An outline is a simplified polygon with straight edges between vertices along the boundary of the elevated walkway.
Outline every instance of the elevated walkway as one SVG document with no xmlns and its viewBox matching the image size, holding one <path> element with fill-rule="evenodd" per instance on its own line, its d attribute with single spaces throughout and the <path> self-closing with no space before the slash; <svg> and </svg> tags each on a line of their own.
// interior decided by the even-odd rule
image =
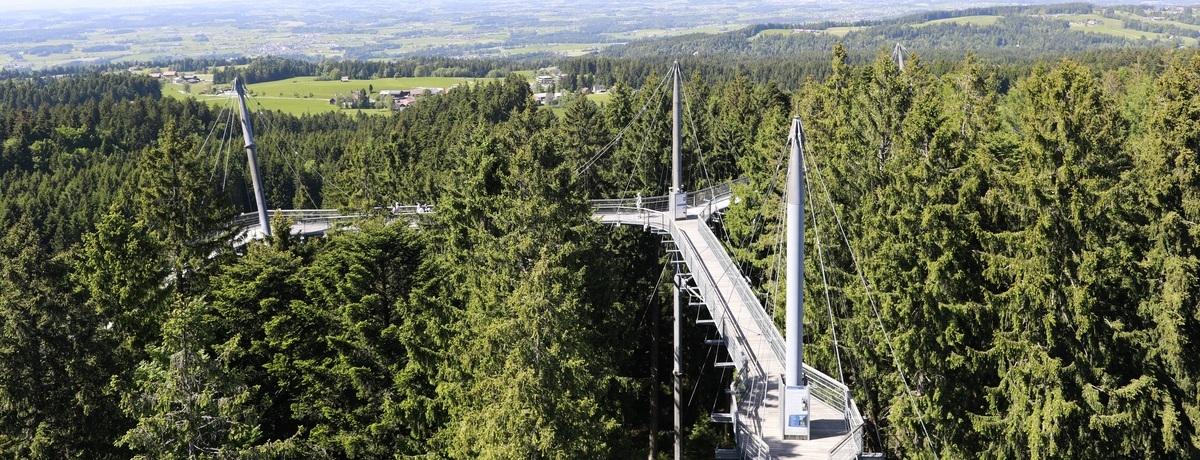
<svg viewBox="0 0 1200 460">
<path fill-rule="evenodd" d="M 659 208 L 665 197 L 643 198 L 643 208 L 637 208 L 634 200 L 606 200 L 596 203 L 595 219 L 606 224 L 638 226 L 670 235 L 691 273 L 697 292 L 705 304 L 738 372 L 732 393 L 737 410 L 731 412 L 741 459 L 855 459 L 862 450 L 863 420 L 846 387 L 835 379 L 807 365 L 803 368 L 813 395 L 810 440 L 786 440 L 782 438 L 781 385 L 784 368 L 784 342 L 782 336 L 706 222 L 708 215 L 728 207 L 731 194 L 726 190 L 707 190 L 695 200 L 689 199 L 688 219 L 674 220 L 665 212 L 646 207 Z"/>
<path fill-rule="evenodd" d="M 712 215 L 727 208 L 732 200 L 731 184 L 724 184 L 688 194 L 687 218 L 677 220 L 668 215 L 667 196 L 643 197 L 639 208 L 636 198 L 592 201 L 594 219 L 604 224 L 640 226 L 647 230 L 669 235 L 687 266 L 695 286 L 694 292 L 703 302 L 738 374 L 730 393 L 736 410 L 718 416 L 735 427 L 739 459 L 856 459 L 862 451 L 863 418 L 844 384 L 806 364 L 804 370 L 813 397 L 809 440 L 783 440 L 782 435 L 783 416 L 780 407 L 784 369 L 784 339 L 737 268 L 706 222 Z M 368 215 L 342 215 L 336 210 L 285 210 L 276 212 L 293 220 L 293 235 L 317 236 L 338 225 L 348 224 Z M 245 214 L 232 224 L 240 229 L 241 243 L 262 235 L 255 214 Z M 415 215 L 433 211 L 432 207 L 402 206 L 398 209 L 377 210 L 374 215 L 383 215 L 393 219 L 416 219 Z M 719 454 L 724 458 L 732 455 L 723 449 Z"/>
<path fill-rule="evenodd" d="M 344 214 L 336 209 L 302 209 L 269 211 L 273 219 L 277 215 L 291 221 L 291 235 L 305 237 L 321 236 L 337 226 L 351 225 L 359 219 L 386 216 L 389 222 L 402 218 L 413 219 L 419 214 L 433 213 L 433 206 L 402 205 L 395 208 L 376 208 L 369 213 L 359 214 Z M 248 242 L 265 237 L 258 222 L 257 213 L 243 213 L 234 219 L 231 226 L 237 230 L 234 246 L 242 246 Z"/>
</svg>

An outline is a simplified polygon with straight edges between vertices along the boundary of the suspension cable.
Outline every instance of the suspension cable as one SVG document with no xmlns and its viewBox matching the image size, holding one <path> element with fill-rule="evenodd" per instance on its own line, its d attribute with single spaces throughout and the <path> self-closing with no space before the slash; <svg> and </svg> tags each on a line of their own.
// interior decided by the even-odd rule
<svg viewBox="0 0 1200 460">
<path fill-rule="evenodd" d="M 208 143 L 212 138 L 217 129 L 221 124 L 222 118 L 225 117 L 227 112 L 229 112 L 229 101 L 227 100 L 225 105 L 214 119 L 208 133 L 199 148 L 199 152 L 202 154 L 207 151 Z M 214 159 L 214 164 L 212 173 L 210 173 L 210 182 L 214 179 L 217 168 L 220 162 L 221 151 L 219 148 Z"/>
<path fill-rule="evenodd" d="M 873 312 L 878 326 L 884 337 L 887 348 L 900 375 L 905 389 L 905 393 L 916 415 L 927 444 L 935 459 L 940 458 L 929 435 L 924 419 L 924 414 L 920 411 L 905 372 L 891 341 L 889 332 L 883 323 L 875 300 L 871 293 L 869 286 L 854 250 L 850 243 L 844 224 L 839 213 L 833 203 L 832 198 L 819 166 L 814 158 L 813 162 L 815 175 L 818 179 L 837 224 L 865 293 Z"/>
<path fill-rule="evenodd" d="M 264 121 L 268 132 L 280 134 L 274 135 L 280 139 L 281 148 L 293 151 L 293 161 L 283 161 L 291 170 L 299 188 L 304 194 L 312 205 L 314 209 L 321 207 L 308 191 L 308 187 L 303 184 L 302 176 L 295 164 L 295 160 L 299 157 L 298 153 L 295 148 L 289 148 L 289 142 L 290 138 L 284 132 L 277 120 L 272 116 L 272 112 L 267 110 L 256 97 L 254 101 L 259 107 L 259 118 Z"/>
<path fill-rule="evenodd" d="M 840 348 L 834 316 L 832 309 L 830 292 L 825 260 L 821 239 L 820 225 L 818 207 L 814 201 L 812 191 L 810 187 L 804 187 L 808 200 L 813 203 L 811 214 L 812 214 L 813 229 L 818 257 L 818 265 L 821 270 L 821 274 L 824 292 L 825 301 L 830 322 L 830 328 L 833 342 L 839 377 L 839 381 L 846 382 L 845 378 L 840 355 Z M 802 167 L 806 182 L 808 182 L 808 167 Z"/>
<path fill-rule="evenodd" d="M 664 77 L 654 92 L 631 121 L 624 126 L 614 139 L 613 139 L 592 157 L 575 171 L 575 175 L 577 176 L 587 171 L 599 159 L 610 151 L 623 137 L 626 131 L 638 120 L 648 107 L 651 100 L 654 100 L 654 96 L 660 91 L 667 81 L 667 77 Z"/>
<path fill-rule="evenodd" d="M 629 189 L 631 188 L 633 179 L 641 162 L 647 146 L 652 136 L 644 136 L 638 151 L 637 157 L 632 165 L 625 185 L 618 197 L 623 200 L 628 194 Z M 664 91 L 657 99 L 658 103 L 656 107 L 661 107 L 666 94 Z M 643 110 L 647 107 L 653 99 L 647 99 L 645 104 Z M 661 113 L 661 110 L 654 110 L 655 114 Z M 657 89 L 651 98 L 658 94 Z M 657 120 L 656 116 L 651 122 Z M 632 122 L 627 126 L 626 130 L 633 122 Z M 620 139 L 620 135 L 614 141 Z"/>
<path fill-rule="evenodd" d="M 765 206 L 767 199 L 775 192 L 780 173 L 787 158 L 787 148 L 785 144 L 778 157 L 775 170 L 768 184 L 767 191 L 763 195 L 763 203 L 760 207 Z M 751 232 L 742 239 L 741 247 L 747 247 L 765 228 L 766 218 L 754 218 Z M 782 258 L 776 258 L 775 270 L 771 272 L 770 278 L 774 292 L 774 301 L 771 305 L 772 316 L 778 304 L 778 277 L 781 270 Z M 778 232 L 776 236 L 775 254 L 781 254 L 783 245 L 783 232 Z M 783 222 L 786 206 L 781 194 L 778 209 L 778 222 Z M 772 300 L 771 291 L 767 290 L 767 302 Z M 744 265 L 740 267 L 743 271 L 748 267 Z M 749 264 L 748 260 L 743 264 Z"/>
<path fill-rule="evenodd" d="M 226 133 L 223 140 L 221 149 L 224 153 L 224 168 L 222 182 L 222 190 L 226 190 L 228 185 L 229 171 L 230 151 L 233 140 L 233 129 L 235 122 L 235 111 L 231 109 L 228 112 L 228 119 L 226 122 Z"/>
<path fill-rule="evenodd" d="M 715 185 L 711 178 L 699 139 L 699 132 L 696 126 L 690 102 L 690 94 L 685 94 L 684 99 L 684 110 L 687 114 L 688 122 L 692 130 L 693 139 L 696 149 L 696 155 L 699 160 L 703 174 L 704 174 L 705 182 L 709 187 Z M 682 84 L 682 76 L 680 78 Z"/>
<path fill-rule="evenodd" d="M 701 379 L 707 366 L 708 360 L 712 357 L 714 366 L 715 366 L 717 358 L 712 355 L 716 347 L 714 346 L 709 346 L 704 360 L 700 362 L 700 369 L 696 378 L 697 384 L 693 385 L 693 390 L 689 396 L 687 404 L 688 408 L 692 407 L 693 400 L 697 391 L 701 385 L 698 383 Z M 715 411 L 717 401 L 714 401 L 713 408 L 712 410 Z"/>
</svg>

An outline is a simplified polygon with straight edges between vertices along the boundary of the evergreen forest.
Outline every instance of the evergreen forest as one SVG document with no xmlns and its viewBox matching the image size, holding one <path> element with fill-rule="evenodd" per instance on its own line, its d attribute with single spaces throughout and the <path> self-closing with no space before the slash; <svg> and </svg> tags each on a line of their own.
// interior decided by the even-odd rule
<svg viewBox="0 0 1200 460">
<path fill-rule="evenodd" d="M 368 215 L 395 202 L 435 204 L 437 211 L 400 226 L 367 216 L 321 238 L 294 238 L 278 213 L 273 236 L 240 245 L 230 221 L 253 206 L 242 146 L 226 110 L 189 99 L 164 98 L 158 81 L 121 71 L 7 78 L 0 90 L 0 459 L 197 458 L 666 458 L 675 436 L 683 436 L 686 458 L 704 459 L 733 442 L 728 426 L 708 420 L 735 376 L 712 367 L 708 330 L 685 319 L 684 432 L 671 430 L 669 262 L 660 236 L 636 228 L 604 226 L 592 220 L 589 199 L 661 195 L 669 179 L 670 103 L 661 68 L 635 58 L 602 61 L 611 69 L 647 69 L 635 80 L 618 79 L 603 105 L 575 96 L 560 114 L 538 106 L 521 76 L 426 97 L 390 116 L 254 114 L 260 162 L 270 209 L 331 208 Z M 806 362 L 846 381 L 867 420 L 866 448 L 894 458 L 1196 458 L 1200 450 L 1200 56 L 1193 51 L 1108 51 L 999 65 L 975 56 L 928 66 L 914 53 L 902 69 L 887 52 L 855 61 L 836 43 L 813 74 L 784 79 L 763 77 L 735 64 L 685 78 L 684 181 L 688 191 L 745 177 L 730 209 L 713 224 L 777 321 L 779 210 L 787 130 L 794 115 L 805 123 L 811 203 L 806 241 L 822 244 L 806 258 Z"/>
</svg>

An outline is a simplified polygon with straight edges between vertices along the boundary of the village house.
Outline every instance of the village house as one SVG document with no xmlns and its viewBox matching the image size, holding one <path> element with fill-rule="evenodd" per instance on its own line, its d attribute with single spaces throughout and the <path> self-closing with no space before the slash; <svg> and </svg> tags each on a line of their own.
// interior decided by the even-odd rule
<svg viewBox="0 0 1200 460">
<path fill-rule="evenodd" d="M 415 96 L 410 95 L 403 97 L 396 97 L 393 101 L 393 105 L 392 109 L 395 111 L 401 111 L 407 108 L 412 105 L 415 101 Z"/>
<path fill-rule="evenodd" d="M 409 97 L 413 91 L 407 90 L 382 90 L 377 93 L 383 96 L 390 95 L 397 99 Z"/>
<path fill-rule="evenodd" d="M 553 104 L 556 100 L 563 98 L 563 93 L 561 92 L 550 93 L 546 92 L 536 93 L 533 95 L 538 106 L 539 105 L 545 105 L 549 103 Z"/>
</svg>

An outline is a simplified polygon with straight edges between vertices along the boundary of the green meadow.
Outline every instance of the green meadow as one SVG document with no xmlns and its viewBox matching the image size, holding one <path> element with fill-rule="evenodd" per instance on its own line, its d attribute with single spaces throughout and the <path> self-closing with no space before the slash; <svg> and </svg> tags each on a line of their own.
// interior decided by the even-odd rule
<svg viewBox="0 0 1200 460">
<path fill-rule="evenodd" d="M 1105 34 L 1123 37 L 1129 39 L 1135 39 L 1144 38 L 1154 40 L 1168 38 L 1164 34 L 1134 30 L 1125 28 L 1122 19 L 1108 18 L 1094 14 L 1081 14 L 1079 15 L 1061 15 L 1055 17 L 1069 21 L 1071 29 L 1086 32 Z M 1195 45 L 1198 40 L 1188 37 L 1177 37 L 1186 45 Z M 1087 23 L 1094 20 L 1093 24 Z"/>
<path fill-rule="evenodd" d="M 343 110 L 361 111 L 356 109 L 343 109 L 328 102 L 337 95 L 365 89 L 375 94 L 385 90 L 412 90 L 424 88 L 440 88 L 447 90 L 458 85 L 479 83 L 495 80 L 448 77 L 421 77 L 387 78 L 343 81 L 337 80 L 320 80 L 315 77 L 299 77 L 282 80 L 247 84 L 251 109 L 277 110 L 291 114 L 298 115 Z M 224 95 L 202 94 L 205 88 L 214 88 L 219 91 L 228 88 L 228 85 L 214 85 L 203 83 L 190 85 L 190 93 L 184 94 L 184 85 L 166 82 L 163 86 L 163 96 L 179 98 L 194 97 L 215 106 L 229 103 L 230 99 Z M 365 113 L 387 114 L 391 111 L 387 109 L 360 110 Z M 201 76 L 207 81 L 211 81 L 211 76 Z"/>
<path fill-rule="evenodd" d="M 914 27 L 920 27 L 928 25 L 943 24 L 952 23 L 962 25 L 987 26 L 993 25 L 1002 17 L 997 15 L 973 15 L 971 16 L 965 16 L 941 19 L 933 20 L 914 25 Z"/>
<path fill-rule="evenodd" d="M 841 26 L 837 27 L 831 27 L 825 30 L 826 33 L 836 36 L 843 37 L 849 33 L 866 28 L 867 27 L 853 26 Z"/>
</svg>

